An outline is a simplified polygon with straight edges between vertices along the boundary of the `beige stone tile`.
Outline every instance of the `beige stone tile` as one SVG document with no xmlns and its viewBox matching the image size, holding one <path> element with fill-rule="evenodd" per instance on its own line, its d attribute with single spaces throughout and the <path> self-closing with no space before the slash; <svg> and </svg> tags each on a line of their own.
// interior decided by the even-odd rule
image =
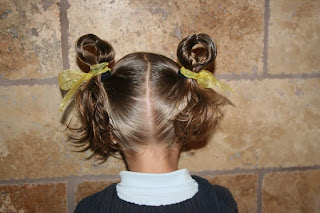
<svg viewBox="0 0 320 213">
<path fill-rule="evenodd" d="M 258 178 L 256 174 L 240 174 L 236 175 L 227 175 L 209 176 L 205 176 L 206 179 L 213 184 L 217 184 L 225 187 L 229 189 L 237 203 L 238 207 L 238 211 L 242 213 L 255 213 L 257 209 L 257 180 Z"/>
<path fill-rule="evenodd" d="M 264 33 L 263 27 L 264 1 L 254 0 L 225 0 L 227 1 L 215 0 L 195 1 L 179 0 L 167 1 L 163 0 L 159 1 L 150 0 L 135 1 L 131 0 L 115 1 L 108 0 L 94 1 L 74 0 L 68 12 L 68 16 L 70 24 L 70 36 L 69 40 L 71 48 L 69 54 L 70 63 L 72 68 L 76 68 L 75 57 L 73 46 L 74 42 L 82 35 L 89 33 L 93 33 L 110 42 L 114 46 L 116 53 L 116 61 L 125 55 L 137 51 L 142 51 L 153 52 L 163 54 L 175 60 L 176 58 L 176 49 L 181 39 L 191 34 L 203 32 L 209 34 L 216 40 L 218 48 L 218 56 L 216 60 L 216 73 L 222 74 L 229 73 L 260 73 L 262 70 L 263 37 Z"/>
<path fill-rule="evenodd" d="M 73 152 L 78 149 L 71 146 L 66 140 L 66 127 L 60 123 L 61 119 L 61 114 L 58 109 L 61 98 L 59 89 L 55 86 L 15 86 L 10 87 L 0 87 L 0 176 L 0 180 L 33 178 L 58 177 L 62 177 L 72 175 L 95 174 L 116 174 L 120 171 L 125 169 L 124 163 L 120 160 L 111 157 L 105 164 L 98 165 L 96 159 L 86 160 L 84 159 L 90 155 L 90 152 L 82 153 Z"/>
<path fill-rule="evenodd" d="M 227 83 L 238 92 L 239 96 L 233 95 L 228 97 L 233 103 L 235 107 L 229 106 L 225 107 L 224 114 L 219 126 L 207 146 L 186 152 L 181 154 L 180 168 L 187 168 L 194 171 L 209 170 L 218 170 L 240 168 L 282 167 L 319 165 L 320 157 L 319 153 L 320 147 L 320 98 L 319 94 L 320 84 L 320 79 L 310 79 L 306 80 L 298 79 L 271 79 L 262 81 L 231 81 Z"/>
<path fill-rule="evenodd" d="M 262 199 L 263 209 L 263 213 L 283 212 L 298 213 L 318 213 L 320 209 L 320 170 L 311 170 L 302 172 L 298 171 L 292 172 L 288 172 L 270 173 L 265 176 L 263 182 Z"/>
<path fill-rule="evenodd" d="M 0 39 L 0 68 L 2 78 L 10 79 L 41 78 L 56 76 L 57 72 L 62 69 L 61 48 L 60 38 L 61 38 L 58 0 L 46 1 L 37 0 L 33 1 L 22 1 L 2 0 L 0 6 Z"/>
<path fill-rule="evenodd" d="M 50 184 L 36 184 L 14 185 L 0 185 L 0 212 L 7 213 L 11 213 L 16 212 L 18 213 L 41 212 L 60 213 L 67 212 L 67 192 L 65 183 L 54 183 Z"/>
<path fill-rule="evenodd" d="M 286 73 L 306 73 L 319 72 L 320 68 L 320 36 L 320 2 L 315 0 L 309 1 L 293 0 L 289 2 L 285 0 L 272 0 L 270 3 L 270 9 L 269 38 L 269 72 L 273 74 Z"/>
<path fill-rule="evenodd" d="M 101 191 L 113 183 L 117 183 L 121 181 L 119 180 L 102 180 L 100 181 L 85 181 L 79 184 L 76 188 L 75 194 L 76 202 L 77 203 L 83 199 L 84 198 L 97 192 Z"/>
</svg>

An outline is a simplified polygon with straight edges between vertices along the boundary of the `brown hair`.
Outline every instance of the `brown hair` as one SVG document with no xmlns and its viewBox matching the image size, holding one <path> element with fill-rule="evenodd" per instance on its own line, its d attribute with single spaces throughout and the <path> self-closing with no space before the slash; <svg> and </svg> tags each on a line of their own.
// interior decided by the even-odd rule
<svg viewBox="0 0 320 213">
<path fill-rule="evenodd" d="M 196 143 L 207 139 L 218 122 L 219 116 L 219 106 L 224 102 L 214 90 L 201 88 L 194 80 L 185 78 L 178 73 L 181 66 L 172 60 L 164 56 L 151 53 L 140 52 L 129 54 L 114 64 L 114 50 L 110 44 L 94 35 L 88 34 L 79 38 L 76 44 L 77 58 L 86 64 L 91 65 L 104 62 L 113 64 L 111 77 L 102 82 L 99 75 L 90 80 L 79 89 L 76 99 L 82 125 L 80 128 L 70 128 L 74 132 L 72 140 L 76 145 L 85 146 L 83 150 L 91 150 L 93 154 L 98 156 L 105 161 L 109 155 L 116 151 L 126 150 L 134 152 L 142 147 L 151 143 L 164 146 L 169 146 L 173 144 L 179 144 Z M 206 34 L 196 34 L 185 38 L 180 43 L 177 50 L 177 56 L 181 65 L 193 71 L 198 72 L 213 63 L 216 56 L 216 46 L 214 40 Z"/>
</svg>

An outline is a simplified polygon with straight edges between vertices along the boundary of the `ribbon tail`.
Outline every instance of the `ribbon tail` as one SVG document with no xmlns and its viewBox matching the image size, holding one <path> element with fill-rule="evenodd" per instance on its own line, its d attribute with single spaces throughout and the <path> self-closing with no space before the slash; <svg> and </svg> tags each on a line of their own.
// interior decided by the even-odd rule
<svg viewBox="0 0 320 213">
<path fill-rule="evenodd" d="M 224 92 L 230 92 L 234 93 L 238 95 L 237 92 L 236 92 L 230 87 L 228 85 L 221 82 L 217 80 L 217 84 L 220 89 Z"/>
<path fill-rule="evenodd" d="M 64 110 L 67 105 L 69 101 L 77 90 L 86 79 L 88 77 L 85 75 L 81 77 L 72 87 L 64 97 L 62 100 L 62 101 L 59 107 L 59 111 L 64 111 Z"/>
</svg>

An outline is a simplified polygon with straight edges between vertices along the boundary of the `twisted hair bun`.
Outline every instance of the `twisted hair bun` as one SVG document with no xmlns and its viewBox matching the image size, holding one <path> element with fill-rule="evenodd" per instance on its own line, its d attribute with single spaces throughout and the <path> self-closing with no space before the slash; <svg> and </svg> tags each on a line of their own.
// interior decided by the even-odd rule
<svg viewBox="0 0 320 213">
<path fill-rule="evenodd" d="M 88 34 L 83 36 L 82 36 L 77 40 L 76 44 L 76 48 L 77 56 L 81 61 L 89 66 L 91 65 L 105 62 L 112 63 L 114 59 L 115 53 L 113 48 L 110 43 L 107 42 L 92 34 Z"/>
<path fill-rule="evenodd" d="M 177 58 L 181 65 L 190 70 L 194 72 L 198 72 L 203 69 L 204 69 L 209 65 L 215 60 L 217 54 L 217 50 L 216 45 L 213 39 L 206 34 L 202 33 L 200 34 L 196 34 L 189 36 L 185 38 L 179 43 L 177 51 Z"/>
</svg>

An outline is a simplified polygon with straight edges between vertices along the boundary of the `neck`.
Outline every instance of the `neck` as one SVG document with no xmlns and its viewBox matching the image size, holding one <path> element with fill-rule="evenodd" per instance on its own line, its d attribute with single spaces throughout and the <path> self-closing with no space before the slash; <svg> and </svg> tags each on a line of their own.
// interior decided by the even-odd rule
<svg viewBox="0 0 320 213">
<path fill-rule="evenodd" d="M 127 154 L 129 153 L 124 153 L 129 170 L 133 172 L 148 173 L 166 173 L 178 170 L 179 149 L 177 147 L 171 148 L 167 148 L 149 147 L 134 154 L 134 156 Z"/>
</svg>

